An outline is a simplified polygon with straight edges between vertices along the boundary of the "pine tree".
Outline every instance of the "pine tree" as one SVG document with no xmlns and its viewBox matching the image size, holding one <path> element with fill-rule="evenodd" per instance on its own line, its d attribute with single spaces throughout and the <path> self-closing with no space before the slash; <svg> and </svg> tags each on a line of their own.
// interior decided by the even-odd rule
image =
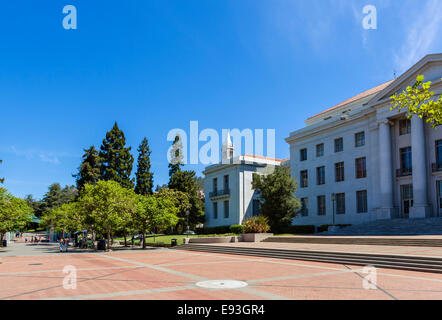
<svg viewBox="0 0 442 320">
<path fill-rule="evenodd" d="M 169 187 L 171 188 L 173 177 L 176 173 L 181 171 L 181 166 L 183 166 L 183 155 L 182 148 L 183 148 L 181 140 L 179 135 L 177 135 L 174 140 L 174 141 L 170 150 L 170 162 L 168 166 L 169 168 Z"/>
<path fill-rule="evenodd" d="M 72 175 L 76 178 L 77 189 L 80 191 L 84 189 L 85 184 L 90 184 L 95 185 L 100 178 L 100 170 L 101 160 L 97 151 L 93 145 L 88 149 L 84 149 L 84 153 L 82 157 L 83 160 L 80 166 L 76 175 Z"/>
<path fill-rule="evenodd" d="M 151 166 L 150 158 L 151 152 L 149 148 L 147 138 L 144 138 L 141 144 L 138 149 L 139 154 L 138 156 L 136 178 L 136 182 L 135 193 L 143 195 L 152 194 L 153 192 L 153 174 L 150 170 Z"/>
<path fill-rule="evenodd" d="M 110 132 L 106 132 L 106 137 L 103 141 L 101 146 L 99 155 L 101 159 L 101 164 L 100 169 L 101 179 L 107 181 L 111 180 L 119 183 L 123 187 L 129 189 L 134 189 L 134 180 L 130 178 L 133 166 L 134 159 L 130 152 L 131 147 L 126 147 L 125 135 L 119 128 L 116 122 Z"/>
</svg>

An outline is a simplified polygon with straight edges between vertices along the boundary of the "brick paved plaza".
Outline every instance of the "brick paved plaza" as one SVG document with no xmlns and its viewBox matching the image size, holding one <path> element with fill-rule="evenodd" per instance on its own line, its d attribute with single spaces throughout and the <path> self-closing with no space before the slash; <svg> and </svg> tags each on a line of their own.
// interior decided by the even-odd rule
<svg viewBox="0 0 442 320">
<path fill-rule="evenodd" d="M 174 299 L 224 299 L 228 300 L 247 299 L 297 299 L 442 299 L 442 274 L 383 269 L 377 269 L 377 289 L 367 290 L 363 288 L 363 272 L 360 266 L 343 265 L 292 260 L 284 260 L 232 255 L 178 251 L 167 249 L 129 250 L 114 251 L 109 253 L 79 252 L 59 253 L 55 245 L 14 244 L 0 251 L 0 299 Z M 196 286 L 197 281 L 225 279 L 246 281 L 249 286 L 237 289 L 206 289 Z M 62 271 L 66 265 L 74 266 L 77 271 L 77 289 L 63 289 L 63 280 L 66 275 Z"/>
</svg>

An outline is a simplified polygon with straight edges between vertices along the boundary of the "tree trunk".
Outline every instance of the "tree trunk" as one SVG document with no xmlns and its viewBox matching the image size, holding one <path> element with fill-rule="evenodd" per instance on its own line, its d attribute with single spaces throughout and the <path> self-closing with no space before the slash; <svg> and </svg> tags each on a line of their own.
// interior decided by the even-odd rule
<svg viewBox="0 0 442 320">
<path fill-rule="evenodd" d="M 108 230 L 107 235 L 107 249 L 110 250 L 110 243 L 111 239 L 110 239 L 111 237 L 110 230 Z"/>
<path fill-rule="evenodd" d="M 127 235 L 125 230 L 124 235 L 124 247 L 127 247 Z"/>
<path fill-rule="evenodd" d="M 3 247 L 3 238 L 4 236 L 2 232 L 0 235 L 0 247 Z"/>
<path fill-rule="evenodd" d="M 145 237 L 146 233 L 146 230 L 143 230 L 143 244 L 142 248 L 145 249 L 146 245 Z"/>
</svg>

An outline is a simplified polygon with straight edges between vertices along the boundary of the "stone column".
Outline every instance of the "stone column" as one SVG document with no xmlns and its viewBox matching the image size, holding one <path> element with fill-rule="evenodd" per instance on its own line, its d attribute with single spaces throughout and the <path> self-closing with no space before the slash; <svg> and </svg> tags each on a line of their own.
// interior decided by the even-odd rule
<svg viewBox="0 0 442 320">
<path fill-rule="evenodd" d="M 427 174 L 426 151 L 425 131 L 424 124 L 424 120 L 414 115 L 411 120 L 411 135 L 412 157 L 412 172 L 413 194 L 413 207 L 410 213 L 410 218 L 423 218 L 431 216 L 431 208 L 428 203 L 427 182 L 428 172 Z"/>
<path fill-rule="evenodd" d="M 393 207 L 393 177 L 392 160 L 391 141 L 391 137 L 389 121 L 387 119 L 379 123 L 379 133 L 378 131 L 379 139 L 379 182 L 381 202 L 381 207 L 377 214 L 377 219 L 392 219 L 394 211 Z"/>
</svg>

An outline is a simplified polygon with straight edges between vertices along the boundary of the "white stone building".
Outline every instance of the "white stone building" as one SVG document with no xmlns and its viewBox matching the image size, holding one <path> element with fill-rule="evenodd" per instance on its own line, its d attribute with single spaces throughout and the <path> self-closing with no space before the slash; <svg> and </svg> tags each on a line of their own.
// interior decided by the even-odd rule
<svg viewBox="0 0 442 320">
<path fill-rule="evenodd" d="M 228 134 L 226 141 L 223 145 L 222 150 L 222 163 L 206 167 L 203 173 L 205 176 L 204 184 L 205 202 L 205 227 L 226 226 L 241 224 L 247 218 L 259 214 L 259 196 L 252 188 L 253 173 L 264 174 L 271 173 L 275 166 L 281 165 L 284 161 L 261 156 L 245 155 L 233 158 L 234 147 L 231 141 L 230 134 Z"/>
<path fill-rule="evenodd" d="M 432 90 L 437 96 L 442 93 L 442 54 L 433 54 L 425 57 L 398 78 L 378 86 L 349 99 L 306 120 L 306 127 L 291 133 L 286 140 L 290 146 L 290 164 L 292 176 L 298 180 L 299 187 L 296 194 L 304 205 L 301 214 L 292 221 L 296 225 L 348 224 L 354 224 L 381 219 L 408 218 L 420 218 L 442 216 L 442 128 L 435 129 L 418 117 L 407 120 L 404 112 L 390 111 L 390 96 L 414 83 L 418 74 L 424 74 L 425 81 L 433 81 Z"/>
</svg>

